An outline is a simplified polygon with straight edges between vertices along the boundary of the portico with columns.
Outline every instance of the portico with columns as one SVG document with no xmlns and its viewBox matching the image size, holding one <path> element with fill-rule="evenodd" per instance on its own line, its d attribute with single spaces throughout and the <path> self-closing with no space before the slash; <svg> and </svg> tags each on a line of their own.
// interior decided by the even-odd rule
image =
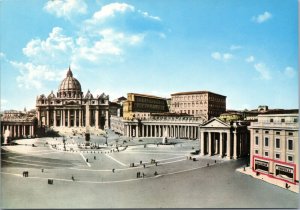
<svg viewBox="0 0 300 210">
<path fill-rule="evenodd" d="M 241 157 L 248 156 L 250 147 L 249 140 L 249 132 L 247 129 L 247 123 L 243 122 L 239 122 L 227 123 L 217 118 L 213 118 L 200 126 L 200 155 L 206 155 L 210 156 L 217 155 L 221 157 L 225 157 L 228 159 L 237 159 Z"/>
</svg>

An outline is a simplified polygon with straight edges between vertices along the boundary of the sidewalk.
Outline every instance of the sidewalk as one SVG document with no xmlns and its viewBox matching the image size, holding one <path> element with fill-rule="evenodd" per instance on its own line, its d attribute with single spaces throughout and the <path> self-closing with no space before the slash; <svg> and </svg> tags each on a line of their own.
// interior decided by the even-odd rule
<svg viewBox="0 0 300 210">
<path fill-rule="evenodd" d="M 243 167 L 235 170 L 237 171 L 244 174 L 252 176 L 254 178 L 262 180 L 269 183 L 280 187 L 286 189 L 286 182 L 282 181 L 279 181 L 273 178 L 271 178 L 265 175 L 261 174 L 258 176 L 257 176 L 255 171 L 254 173 L 250 167 L 245 167 L 245 172 Z M 296 193 L 299 193 L 299 186 L 298 184 L 294 185 L 295 184 L 289 184 L 290 188 L 286 190 L 289 190 Z"/>
</svg>

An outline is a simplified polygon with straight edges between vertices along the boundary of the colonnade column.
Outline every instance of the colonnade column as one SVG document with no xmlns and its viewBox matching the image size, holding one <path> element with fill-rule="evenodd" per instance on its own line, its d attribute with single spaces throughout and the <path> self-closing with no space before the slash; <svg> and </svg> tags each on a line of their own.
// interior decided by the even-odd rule
<svg viewBox="0 0 300 210">
<path fill-rule="evenodd" d="M 231 154 L 231 149 L 230 148 L 231 144 L 230 131 L 229 131 L 225 134 L 227 134 L 227 152 L 226 150 L 227 154 L 227 159 L 230 159 L 231 157 L 230 152 Z"/>
<path fill-rule="evenodd" d="M 200 133 L 200 142 L 201 148 L 200 147 L 201 150 L 201 154 L 200 152 L 201 156 L 204 156 L 204 133 L 202 130 Z"/>
<path fill-rule="evenodd" d="M 211 132 L 208 132 L 208 141 L 209 149 L 208 153 L 210 157 L 212 154 L 212 147 L 211 136 Z"/>
<path fill-rule="evenodd" d="M 220 142 L 219 155 L 222 159 L 223 155 L 223 134 L 221 131 L 220 136 Z"/>
<path fill-rule="evenodd" d="M 21 137 L 21 126 L 20 125 L 16 125 L 18 126 L 18 137 Z"/>
<path fill-rule="evenodd" d="M 235 131 L 233 132 L 234 138 L 233 151 L 234 149 L 233 159 L 237 159 L 237 132 Z"/>
</svg>

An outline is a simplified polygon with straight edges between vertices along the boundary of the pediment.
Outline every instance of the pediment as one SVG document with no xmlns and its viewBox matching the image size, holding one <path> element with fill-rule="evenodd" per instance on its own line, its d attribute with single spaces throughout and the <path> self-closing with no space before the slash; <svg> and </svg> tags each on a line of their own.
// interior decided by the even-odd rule
<svg viewBox="0 0 300 210">
<path fill-rule="evenodd" d="M 217 118 L 214 118 L 210 120 L 203 124 L 201 127 L 214 128 L 230 128 L 230 125 Z"/>
</svg>

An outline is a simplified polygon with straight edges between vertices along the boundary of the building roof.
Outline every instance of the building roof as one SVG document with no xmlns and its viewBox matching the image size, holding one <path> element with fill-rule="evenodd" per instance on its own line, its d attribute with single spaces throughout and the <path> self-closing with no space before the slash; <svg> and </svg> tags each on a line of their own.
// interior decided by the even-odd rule
<svg viewBox="0 0 300 210">
<path fill-rule="evenodd" d="M 180 95 L 184 95 L 199 94 L 212 94 L 224 97 L 226 97 L 226 96 L 215 93 L 208 91 L 190 91 L 188 92 L 180 92 L 171 94 L 171 96 Z"/>
<path fill-rule="evenodd" d="M 164 112 L 162 113 L 151 113 L 151 116 L 171 116 L 169 117 L 173 116 L 171 117 L 176 116 L 180 117 L 183 116 L 185 117 L 186 116 L 193 116 L 185 113 L 174 113 L 168 112 Z"/>
<path fill-rule="evenodd" d="M 297 114 L 299 113 L 299 109 L 272 109 L 268 110 L 264 112 L 260 112 L 258 113 L 259 115 L 263 114 L 264 115 L 279 114 Z"/>
<path fill-rule="evenodd" d="M 132 94 L 136 96 L 144 97 L 158 99 L 166 100 L 166 98 L 164 98 L 156 96 L 146 94 L 132 93 L 127 93 L 129 94 L 127 95 Z"/>
</svg>

